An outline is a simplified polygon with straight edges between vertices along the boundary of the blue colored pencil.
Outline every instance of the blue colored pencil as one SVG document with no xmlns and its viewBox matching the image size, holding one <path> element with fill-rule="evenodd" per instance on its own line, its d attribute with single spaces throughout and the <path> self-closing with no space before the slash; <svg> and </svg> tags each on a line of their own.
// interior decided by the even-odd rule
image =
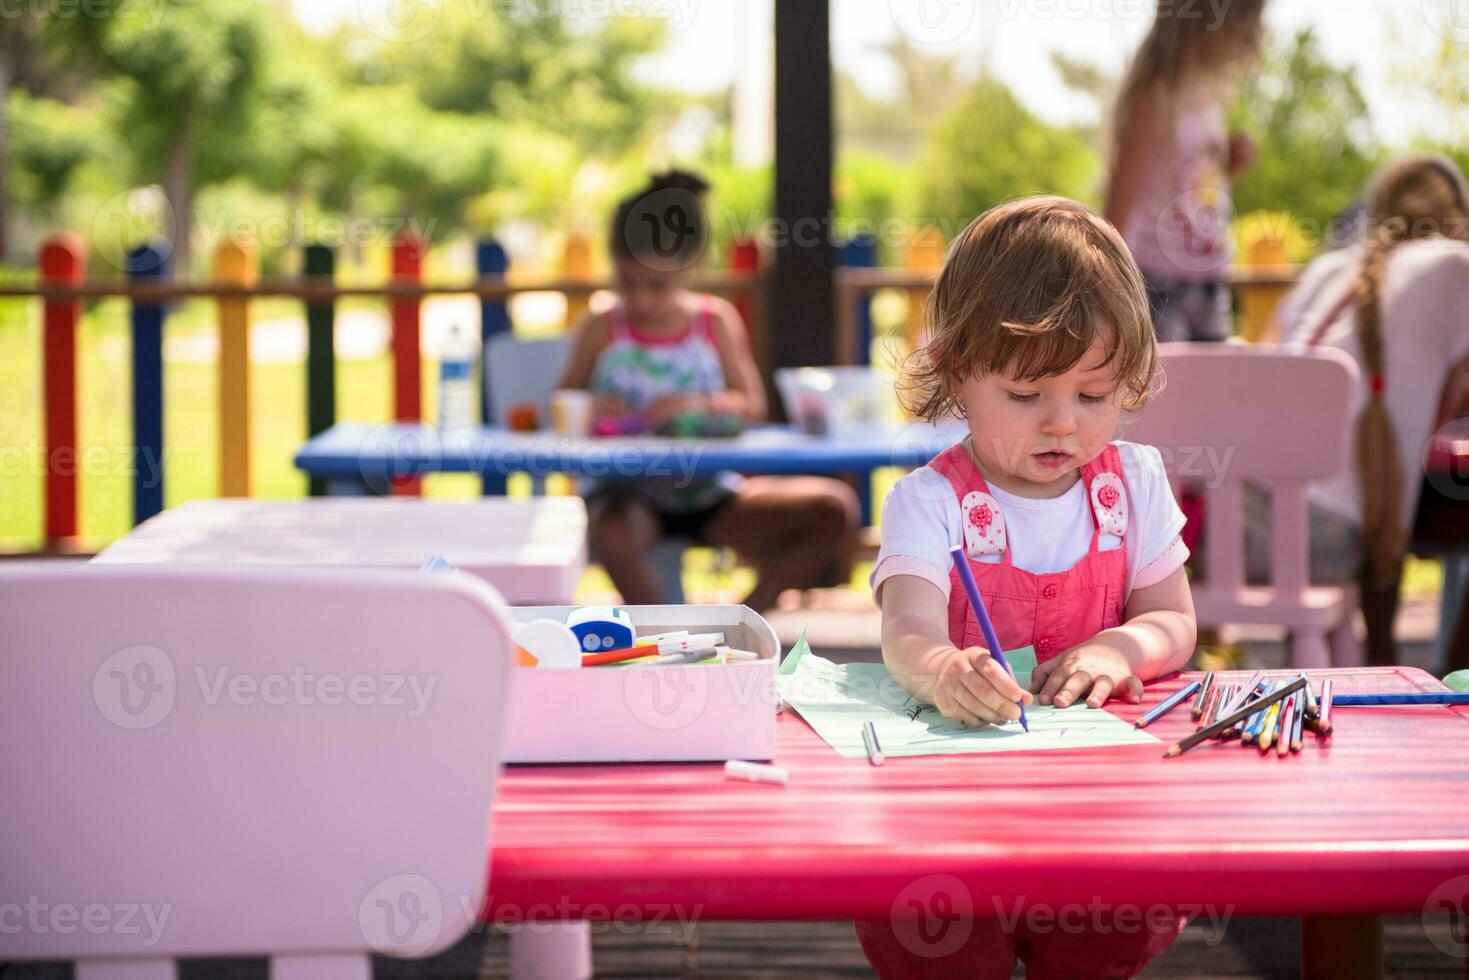
<svg viewBox="0 0 1469 980">
<path fill-rule="evenodd" d="M 1422 705 L 1469 705 L 1469 692 L 1438 692 L 1365 694 L 1336 694 L 1332 703 L 1337 707 L 1354 706 Z"/>
<path fill-rule="evenodd" d="M 1146 726 L 1195 693 L 1202 686 L 1200 681 L 1194 680 L 1148 711 L 1135 722 L 1135 727 L 1140 729 Z"/>
<path fill-rule="evenodd" d="M 986 640 L 989 651 L 994 660 L 1014 678 L 1014 672 L 1005 657 L 968 564 L 968 559 L 962 547 L 956 546 L 950 549 L 951 558 L 963 584 L 969 601 Z M 1020 711 L 1019 720 L 1025 732 L 1029 730 L 1023 700 L 1016 700 Z"/>
</svg>

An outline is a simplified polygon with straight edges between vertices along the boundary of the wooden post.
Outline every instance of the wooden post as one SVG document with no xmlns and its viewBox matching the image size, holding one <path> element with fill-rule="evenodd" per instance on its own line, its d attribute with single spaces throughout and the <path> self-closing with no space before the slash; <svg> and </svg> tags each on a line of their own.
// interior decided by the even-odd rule
<svg viewBox="0 0 1469 980">
<path fill-rule="evenodd" d="M 245 297 L 222 297 L 218 299 L 219 338 L 218 387 L 219 420 L 219 496 L 224 497 L 250 497 L 250 473 L 249 300 Z M 219 243 L 214 258 L 214 277 L 219 283 L 249 287 L 259 281 L 254 244 L 246 240 L 227 237 Z"/>
<path fill-rule="evenodd" d="M 76 333 L 80 318 L 80 301 L 47 299 L 43 304 L 43 395 L 45 470 L 46 476 L 44 534 L 46 550 L 54 549 L 78 535 L 78 470 Z M 50 237 L 40 249 L 39 271 L 42 284 L 76 284 L 83 277 L 85 245 L 78 235 L 64 233 Z"/>
<path fill-rule="evenodd" d="M 132 306 L 132 363 L 134 455 L 134 523 L 138 524 L 161 511 L 164 505 L 164 395 L 163 390 L 162 335 L 165 311 L 162 303 L 134 302 Z M 165 240 L 151 240 L 130 250 L 127 257 L 127 272 L 130 279 L 139 282 L 165 279 L 170 246 Z"/>
<path fill-rule="evenodd" d="M 1276 307 L 1289 289 L 1287 285 L 1249 285 L 1240 289 L 1241 332 L 1244 339 L 1252 343 L 1260 341 L 1266 334 Z M 1289 269 L 1290 265 L 1284 238 L 1276 231 L 1261 227 L 1250 238 L 1242 251 L 1245 265 L 1256 271 L 1274 268 Z"/>
<path fill-rule="evenodd" d="M 772 368 L 833 363 L 835 324 L 834 293 L 835 251 L 830 225 L 833 212 L 833 126 L 829 4 L 799 0 L 777 0 L 774 6 L 775 133 L 774 150 L 774 219 L 782 233 L 773 251 L 772 282 L 767 313 L 771 319 Z"/>
<path fill-rule="evenodd" d="M 329 429 L 335 422 L 334 300 L 305 305 L 308 328 L 307 370 L 307 433 L 309 439 Z M 330 245 L 314 244 L 306 246 L 304 253 L 304 273 L 307 278 L 328 283 L 332 281 L 334 273 L 334 251 Z M 309 493 L 313 496 L 325 495 L 328 483 L 323 477 L 312 476 L 309 483 Z"/>
<path fill-rule="evenodd" d="M 392 346 L 394 357 L 394 418 L 399 421 L 418 421 L 422 420 L 421 301 L 418 297 L 394 299 L 391 304 Z M 420 283 L 422 276 L 422 262 L 427 243 L 411 233 L 403 233 L 392 244 L 392 281 Z M 394 478 L 391 483 L 391 495 L 419 496 L 422 490 L 420 477 Z"/>
</svg>

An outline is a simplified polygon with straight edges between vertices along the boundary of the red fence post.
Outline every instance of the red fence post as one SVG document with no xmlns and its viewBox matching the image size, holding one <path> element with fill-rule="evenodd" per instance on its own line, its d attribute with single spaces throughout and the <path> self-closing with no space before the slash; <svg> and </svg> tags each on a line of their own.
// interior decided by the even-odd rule
<svg viewBox="0 0 1469 980">
<path fill-rule="evenodd" d="M 397 421 L 422 421 L 421 328 L 421 297 L 394 299 L 391 304 L 392 344 L 394 359 L 394 414 Z M 422 239 L 409 232 L 396 237 L 391 246 L 392 281 L 396 283 L 419 283 L 422 278 L 422 261 L 427 245 Z M 392 495 L 420 495 L 422 491 L 421 479 L 415 477 L 392 480 Z"/>
<path fill-rule="evenodd" d="M 44 543 L 49 550 L 78 535 L 78 474 L 76 332 L 80 317 L 80 302 L 74 299 L 61 300 L 46 299 L 43 304 L 43 400 L 46 479 Z M 47 285 L 79 283 L 83 275 L 85 246 L 79 236 L 66 232 L 49 238 L 39 252 L 40 281 Z"/>
</svg>

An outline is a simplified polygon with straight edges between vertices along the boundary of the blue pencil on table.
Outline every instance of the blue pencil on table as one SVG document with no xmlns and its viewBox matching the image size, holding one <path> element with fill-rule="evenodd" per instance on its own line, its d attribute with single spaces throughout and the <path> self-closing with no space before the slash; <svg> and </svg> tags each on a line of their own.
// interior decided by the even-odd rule
<svg viewBox="0 0 1469 980">
<path fill-rule="evenodd" d="M 1355 706 L 1430 705 L 1469 705 L 1469 692 L 1433 692 L 1364 694 L 1336 694 L 1333 702 L 1336 707 Z"/>
<path fill-rule="evenodd" d="M 1135 722 L 1135 727 L 1140 729 L 1146 726 L 1198 691 L 1202 686 L 1200 680 L 1194 680 L 1148 711 Z"/>
<path fill-rule="evenodd" d="M 1014 678 L 1014 672 L 1004 655 L 968 563 L 968 559 L 962 547 L 956 546 L 950 549 L 951 558 L 965 589 L 967 596 L 984 636 L 990 653 L 994 660 Z M 1018 699 L 1019 721 L 1025 731 L 1029 730 L 1023 702 Z"/>
</svg>

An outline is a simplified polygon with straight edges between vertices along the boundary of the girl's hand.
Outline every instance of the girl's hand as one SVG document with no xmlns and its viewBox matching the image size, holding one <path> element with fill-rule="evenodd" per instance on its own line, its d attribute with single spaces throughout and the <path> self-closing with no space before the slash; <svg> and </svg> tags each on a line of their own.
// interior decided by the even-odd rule
<svg viewBox="0 0 1469 980">
<path fill-rule="evenodd" d="M 984 648 L 972 647 L 955 651 L 945 662 L 935 683 L 933 695 L 934 704 L 943 716 L 970 727 L 991 723 L 1000 723 L 1018 719 L 1020 714 L 1016 701 L 1031 703 L 1034 696 L 1020 688 L 1013 678 Z"/>
<path fill-rule="evenodd" d="M 1101 644 L 1082 644 L 1038 665 L 1031 676 L 1031 687 L 1039 704 L 1065 707 L 1085 696 L 1088 707 L 1101 708 L 1111 697 L 1119 695 L 1134 704 L 1141 700 L 1142 684 L 1121 652 Z"/>
<path fill-rule="evenodd" d="M 684 413 L 703 411 L 707 403 L 707 396 L 696 394 L 676 394 L 662 397 L 651 403 L 644 412 L 645 417 L 652 426 L 656 427 Z"/>
<path fill-rule="evenodd" d="M 594 396 L 592 404 L 592 418 L 610 418 L 621 417 L 633 414 L 633 410 L 627 403 L 613 395 L 602 394 Z"/>
</svg>

